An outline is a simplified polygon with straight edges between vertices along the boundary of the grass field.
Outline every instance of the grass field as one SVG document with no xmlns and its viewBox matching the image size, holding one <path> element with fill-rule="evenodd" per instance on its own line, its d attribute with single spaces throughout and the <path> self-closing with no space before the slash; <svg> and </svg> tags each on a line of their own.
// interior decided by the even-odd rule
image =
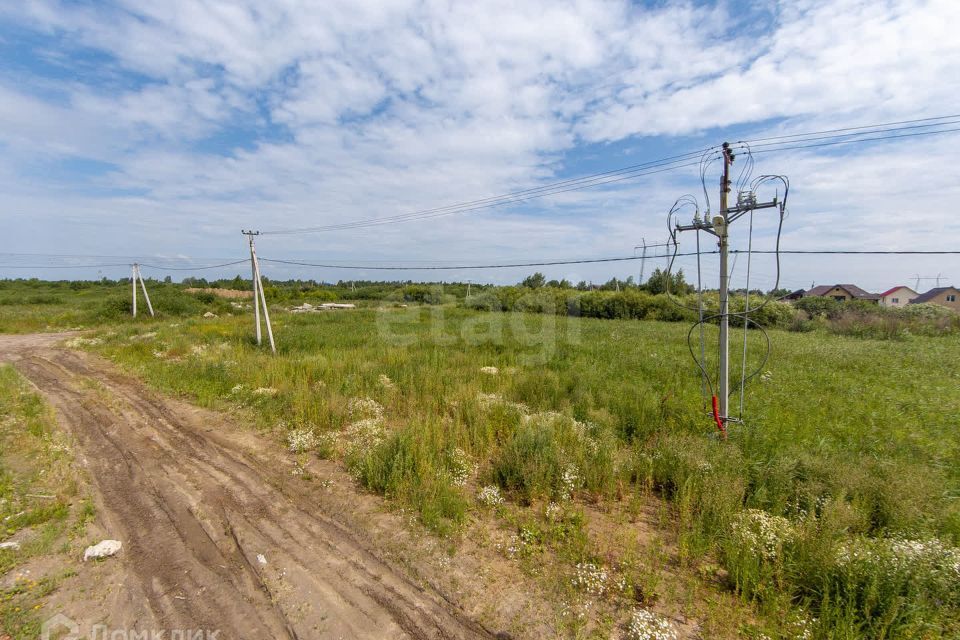
<svg viewBox="0 0 960 640">
<path fill-rule="evenodd" d="M 102 329 L 72 343 L 108 356 L 160 389 L 217 409 L 244 412 L 263 430 L 285 441 L 308 473 L 310 455 L 341 459 L 364 486 L 415 512 L 425 525 L 454 542 L 479 521 L 498 521 L 516 530 L 516 538 L 505 552 L 535 566 L 548 556 L 562 568 L 549 574 L 582 597 L 626 602 L 654 600 L 660 571 L 697 577 L 671 606 L 712 620 L 714 637 L 945 638 L 960 636 L 960 343 L 952 336 L 880 340 L 855 338 L 818 330 L 802 333 L 772 331 L 772 357 L 747 389 L 744 423 L 731 426 L 728 440 L 720 439 L 705 408 L 699 381 L 688 352 L 686 323 L 583 319 L 549 315 L 475 312 L 450 306 L 370 309 L 303 315 L 274 312 L 279 355 L 253 345 L 250 313 L 215 304 L 221 318 L 199 318 L 204 307 L 190 300 L 190 316 L 131 320 L 116 316 L 97 323 Z M 588 540 L 591 514 L 628 512 L 661 503 L 670 552 L 612 558 Z M 735 594 L 747 612 L 741 620 L 692 602 L 706 586 L 717 594 Z M 600 633 L 604 625 L 570 622 L 571 634 Z M 4 321 L 6 329 L 26 327 L 13 312 Z"/>
<path fill-rule="evenodd" d="M 47 598 L 71 572 L 69 557 L 83 541 L 86 524 L 93 516 L 93 504 L 83 499 L 68 441 L 55 425 L 53 413 L 43 401 L 9 365 L 0 366 L 0 542 L 19 545 L 16 549 L 0 549 L 0 576 L 10 577 L 0 588 L 0 629 L 8 633 L 10 638 L 27 640 L 39 637 L 41 620 L 46 617 L 44 606 Z M 15 576 L 18 569 L 43 556 L 52 559 L 58 568 L 41 575 L 29 572 Z"/>
</svg>

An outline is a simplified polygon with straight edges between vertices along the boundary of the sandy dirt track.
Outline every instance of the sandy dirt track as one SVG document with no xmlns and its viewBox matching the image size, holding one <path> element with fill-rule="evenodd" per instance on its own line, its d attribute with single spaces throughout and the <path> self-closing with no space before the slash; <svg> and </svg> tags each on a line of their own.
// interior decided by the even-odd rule
<svg viewBox="0 0 960 640">
<path fill-rule="evenodd" d="M 58 420 L 74 439 L 93 486 L 100 528 L 125 544 L 117 561 L 121 588 L 112 596 L 108 611 L 96 614 L 113 628 L 220 630 L 220 639 L 325 638 L 490 638 L 495 637 L 435 589 L 420 586 L 378 555 L 360 534 L 321 508 L 291 482 L 289 464 L 282 463 L 277 447 L 263 446 L 262 440 L 211 412 L 158 396 L 99 358 L 57 347 L 64 335 L 0 336 L 0 361 L 10 362 L 39 389 L 57 411 Z"/>
</svg>

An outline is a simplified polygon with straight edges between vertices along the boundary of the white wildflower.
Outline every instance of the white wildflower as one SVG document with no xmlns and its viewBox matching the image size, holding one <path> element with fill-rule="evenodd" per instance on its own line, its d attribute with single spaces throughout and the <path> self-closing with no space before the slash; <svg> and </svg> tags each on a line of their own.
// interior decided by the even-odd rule
<svg viewBox="0 0 960 640">
<path fill-rule="evenodd" d="M 477 466 L 463 449 L 459 448 L 455 448 L 449 455 L 449 463 L 452 480 L 452 484 L 458 487 L 462 487 L 466 485 L 469 479 L 477 470 Z"/>
<path fill-rule="evenodd" d="M 376 401 L 368 397 L 361 398 L 352 398 L 349 402 L 349 412 L 352 419 L 381 419 L 384 413 L 384 408 Z"/>
<path fill-rule="evenodd" d="M 636 609 L 633 613 L 627 628 L 627 640 L 677 640 L 678 636 L 675 626 L 665 618 L 645 609 Z"/>
<path fill-rule="evenodd" d="M 240 384 L 236 384 L 236 385 L 232 387 L 230 393 L 233 394 L 237 394 L 243 391 L 244 389 L 244 385 Z"/>
<path fill-rule="evenodd" d="M 487 506 L 497 506 L 504 503 L 504 499 L 498 486 L 494 485 L 488 485 L 483 487 L 478 491 L 477 500 L 480 504 Z"/>
<path fill-rule="evenodd" d="M 561 477 L 561 494 L 564 499 L 570 499 L 581 484 L 581 477 L 578 468 L 573 464 L 569 464 L 564 470 Z"/>
<path fill-rule="evenodd" d="M 378 380 L 381 386 L 382 386 L 386 389 L 395 389 L 396 385 L 386 374 L 381 374 L 378 376 Z"/>
<path fill-rule="evenodd" d="M 545 516 L 547 520 L 553 522 L 557 521 L 561 518 L 563 509 L 558 503 L 554 502 L 549 502 L 545 508 Z"/>
<path fill-rule="evenodd" d="M 489 375 L 497 375 L 499 372 L 499 368 L 492 366 L 484 366 L 479 369 L 480 372 Z"/>
<path fill-rule="evenodd" d="M 77 348 L 85 346 L 94 346 L 102 344 L 103 341 L 99 338 L 90 338 L 76 337 L 66 342 L 65 345 L 71 348 Z"/>
<path fill-rule="evenodd" d="M 371 453 L 384 440 L 384 431 L 381 418 L 366 418 L 349 424 L 344 431 L 342 439 L 349 455 L 365 456 Z"/>
<path fill-rule="evenodd" d="M 789 520 L 783 517 L 772 515 L 762 510 L 749 509 L 738 514 L 731 525 L 731 534 L 738 544 L 750 553 L 769 561 L 775 560 L 780 554 L 783 544 L 793 539 L 795 535 L 795 529 Z"/>
<path fill-rule="evenodd" d="M 315 447 L 317 443 L 316 437 L 312 430 L 308 429 L 297 429 L 289 432 L 287 436 L 287 440 L 290 451 L 294 453 L 302 453 Z"/>
<path fill-rule="evenodd" d="M 277 395 L 278 391 L 276 388 L 270 387 L 260 387 L 253 390 L 252 392 L 254 395 L 273 396 Z"/>
<path fill-rule="evenodd" d="M 572 579 L 573 586 L 594 596 L 601 596 L 607 592 L 609 575 L 606 568 L 592 563 L 578 563 L 576 566 L 576 572 Z"/>
<path fill-rule="evenodd" d="M 195 356 L 202 356 L 207 352 L 208 345 L 204 344 L 196 344 L 198 345 L 193 345 L 191 349 L 191 353 Z"/>
</svg>

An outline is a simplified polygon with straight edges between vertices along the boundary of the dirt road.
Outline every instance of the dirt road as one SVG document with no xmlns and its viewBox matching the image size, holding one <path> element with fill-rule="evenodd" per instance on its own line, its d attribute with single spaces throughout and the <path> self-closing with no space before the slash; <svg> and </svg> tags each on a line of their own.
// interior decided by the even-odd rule
<svg viewBox="0 0 960 640">
<path fill-rule="evenodd" d="M 373 551 L 362 535 L 319 507 L 309 491 L 299 489 L 281 452 L 217 414 L 158 396 L 98 358 L 56 347 L 63 336 L 49 335 L 0 336 L 0 361 L 11 362 L 56 408 L 59 422 L 73 436 L 96 495 L 98 526 L 125 544 L 117 563 L 109 602 L 87 602 L 88 620 L 116 629 L 219 630 L 220 639 L 325 638 L 487 638 L 494 637 L 435 589 L 420 586 Z"/>
</svg>

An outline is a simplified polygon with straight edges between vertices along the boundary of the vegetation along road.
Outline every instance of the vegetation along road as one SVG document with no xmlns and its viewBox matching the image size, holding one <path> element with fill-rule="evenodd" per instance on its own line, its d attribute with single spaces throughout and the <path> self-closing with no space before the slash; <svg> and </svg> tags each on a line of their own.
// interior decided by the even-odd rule
<svg viewBox="0 0 960 640">
<path fill-rule="evenodd" d="M 380 638 L 483 638 L 492 636 L 437 593 L 416 584 L 372 553 L 348 527 L 315 508 L 311 497 L 286 481 L 287 465 L 274 460 L 274 453 L 214 414 L 156 396 L 97 358 L 53 346 L 65 336 L 59 334 L 0 336 L 0 359 L 13 365 L 42 392 L 77 443 L 94 488 L 98 513 L 110 535 L 123 541 L 122 575 L 116 578 L 126 594 L 107 608 L 90 607 L 89 602 L 69 613 L 78 621 L 115 628 L 220 630 L 221 638 L 375 637 Z"/>
</svg>

